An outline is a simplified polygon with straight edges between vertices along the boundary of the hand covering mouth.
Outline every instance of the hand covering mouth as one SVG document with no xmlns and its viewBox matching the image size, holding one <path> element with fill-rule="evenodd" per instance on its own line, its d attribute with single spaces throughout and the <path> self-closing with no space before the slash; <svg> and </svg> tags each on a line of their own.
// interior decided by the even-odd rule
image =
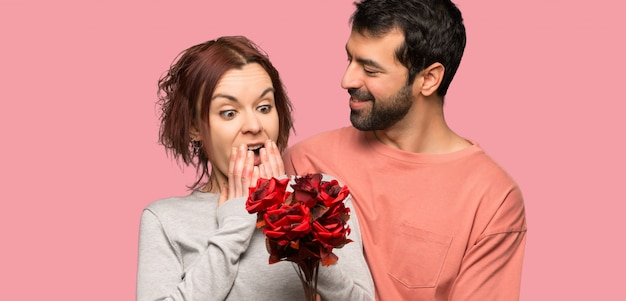
<svg viewBox="0 0 626 301">
<path fill-rule="evenodd" d="M 259 144 L 255 145 L 248 145 L 248 151 L 253 151 L 255 155 L 255 156 L 259 156 L 261 147 L 262 148 L 264 148 L 264 145 L 262 144 Z"/>
</svg>

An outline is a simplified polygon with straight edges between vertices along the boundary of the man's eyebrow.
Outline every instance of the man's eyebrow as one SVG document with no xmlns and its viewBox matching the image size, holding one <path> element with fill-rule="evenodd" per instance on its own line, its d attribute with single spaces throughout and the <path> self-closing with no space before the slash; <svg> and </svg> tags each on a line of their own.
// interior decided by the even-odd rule
<svg viewBox="0 0 626 301">
<path fill-rule="evenodd" d="M 237 99 L 236 98 L 230 95 L 224 94 L 215 94 L 212 98 L 212 100 L 220 97 L 225 98 L 231 101 L 235 101 L 236 103 Z M 261 98 L 263 97 L 270 92 L 275 92 L 274 88 L 272 87 L 270 87 L 266 89 L 260 94 L 259 98 Z"/>
<path fill-rule="evenodd" d="M 380 64 L 373 60 L 359 57 L 357 57 L 353 59 L 358 63 L 362 65 L 369 66 L 379 69 L 385 69 Z M 349 50 L 348 49 L 348 45 L 346 44 L 345 48 L 347 56 L 352 59 L 352 55 L 351 55 Z"/>
<path fill-rule="evenodd" d="M 361 65 L 370 66 L 379 69 L 384 69 L 382 66 L 375 61 L 368 59 L 358 57 L 354 59 Z"/>
</svg>

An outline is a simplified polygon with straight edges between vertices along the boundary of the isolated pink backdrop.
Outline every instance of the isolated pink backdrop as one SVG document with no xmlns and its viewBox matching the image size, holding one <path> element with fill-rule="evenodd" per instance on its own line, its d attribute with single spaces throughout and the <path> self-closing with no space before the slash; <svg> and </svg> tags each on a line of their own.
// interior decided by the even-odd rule
<svg viewBox="0 0 626 301">
<path fill-rule="evenodd" d="M 156 81 L 181 49 L 221 35 L 244 34 L 258 42 L 270 55 L 282 75 L 294 103 L 297 134 L 291 138 L 292 143 L 324 130 L 348 124 L 347 94 L 338 86 L 346 63 L 344 47 L 353 0 L 289 1 L 232 0 L 228 1 L 38 1 L 0 0 L 0 130 L 1 148 L 0 269 L 3 300 L 134 300 L 138 225 L 141 209 L 155 199 L 186 193 L 185 185 L 191 183 L 193 172 L 179 168 L 157 143 Z M 446 101 L 447 120 L 457 132 L 480 143 L 519 183 L 525 195 L 529 230 L 522 285 L 522 300 L 625 300 L 624 285 L 626 227 L 623 212 L 625 178 L 624 110 L 625 29 L 622 1 L 544 1 L 458 0 L 469 33 L 466 54 Z"/>
</svg>

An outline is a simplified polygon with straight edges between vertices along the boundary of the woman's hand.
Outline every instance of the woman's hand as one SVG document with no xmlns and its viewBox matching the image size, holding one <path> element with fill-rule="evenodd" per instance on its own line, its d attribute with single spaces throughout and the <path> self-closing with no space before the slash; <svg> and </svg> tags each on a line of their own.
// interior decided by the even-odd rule
<svg viewBox="0 0 626 301">
<path fill-rule="evenodd" d="M 247 145 L 240 145 L 242 146 L 232 148 L 230 158 L 228 174 L 228 184 L 222 185 L 220 196 L 218 200 L 218 205 L 222 204 L 228 200 L 237 197 L 247 197 L 249 192 L 249 187 L 254 183 L 255 185 L 259 175 L 259 171 L 258 167 L 254 166 L 254 152 L 247 150 Z"/>
<path fill-rule="evenodd" d="M 269 140 L 265 142 L 265 146 L 259 150 L 260 162 L 259 166 L 254 166 L 254 152 L 247 150 L 247 145 L 242 145 L 238 147 L 233 147 L 231 151 L 228 174 L 228 183 L 222 186 L 218 205 L 222 204 L 228 200 L 237 197 L 247 197 L 249 193 L 249 187 L 255 186 L 259 177 L 266 178 L 276 177 L 277 178 L 285 174 L 283 161 L 279 150 L 275 142 Z"/>
<path fill-rule="evenodd" d="M 281 154 L 275 142 L 270 140 L 267 140 L 264 148 L 260 149 L 261 164 L 259 166 L 260 177 L 269 179 L 270 178 L 275 177 L 277 178 L 285 174 L 284 165 Z M 256 181 L 251 184 L 256 185 Z"/>
</svg>

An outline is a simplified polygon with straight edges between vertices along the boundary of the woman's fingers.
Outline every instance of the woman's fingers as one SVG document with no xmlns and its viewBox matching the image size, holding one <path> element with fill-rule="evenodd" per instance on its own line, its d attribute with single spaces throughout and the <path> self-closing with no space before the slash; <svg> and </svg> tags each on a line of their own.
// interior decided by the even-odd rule
<svg viewBox="0 0 626 301">
<path fill-rule="evenodd" d="M 254 168 L 254 153 L 251 151 L 247 151 L 242 172 L 241 180 L 237 182 L 241 185 L 238 188 L 238 193 L 237 197 L 242 196 L 247 196 L 250 187 L 252 182 Z"/>
<path fill-rule="evenodd" d="M 259 151 L 261 162 L 258 167 L 259 169 L 259 175 L 263 178 L 271 178 L 271 166 L 269 166 L 269 161 L 268 152 L 265 148 L 261 148 Z"/>
<path fill-rule="evenodd" d="M 230 197 L 235 194 L 235 168 L 237 160 L 238 151 L 238 147 L 232 147 L 230 157 L 228 175 L 228 190 L 227 199 L 228 199 L 232 198 Z"/>
<path fill-rule="evenodd" d="M 273 143 L 270 139 L 265 143 L 266 157 L 266 170 L 268 174 L 268 177 L 278 177 L 276 167 L 276 161 L 275 154 L 273 150 Z"/>
<path fill-rule="evenodd" d="M 254 160 L 252 152 L 247 150 L 246 144 L 239 147 L 233 147 L 230 158 L 228 177 L 228 199 L 235 198 L 233 197 L 247 196 L 247 190 L 249 186 L 249 181 L 251 177 L 253 161 Z M 248 183 L 243 183 L 245 181 Z"/>
<path fill-rule="evenodd" d="M 221 204 L 229 199 L 237 197 L 246 197 L 249 193 L 249 188 L 256 185 L 259 178 L 264 178 L 279 177 L 284 175 L 284 165 L 282 161 L 281 155 L 275 142 L 269 140 L 265 143 L 265 147 L 260 149 L 261 162 L 258 166 L 254 166 L 255 156 L 253 151 L 249 151 L 245 144 L 238 147 L 233 147 L 231 150 L 228 174 L 228 184 L 223 186 L 225 186 L 226 192 L 220 195 L 219 203 Z M 223 196 L 226 199 L 222 200 Z"/>
<path fill-rule="evenodd" d="M 260 170 L 261 177 L 265 178 L 278 177 L 284 175 L 284 166 L 280 152 L 274 141 L 269 140 L 265 143 L 265 147 L 260 150 L 261 160 Z"/>
<path fill-rule="evenodd" d="M 272 157 L 273 159 L 273 172 L 275 177 L 281 176 L 285 174 L 284 164 L 281 153 L 276 144 L 273 140 L 271 142 L 270 161 Z"/>
<path fill-rule="evenodd" d="M 223 204 L 224 203 L 228 200 L 228 194 L 229 188 L 228 190 L 228 185 L 224 184 L 221 186 L 220 195 L 218 199 L 218 206 Z"/>
<path fill-rule="evenodd" d="M 253 169 L 250 185 L 250 187 L 253 187 L 257 185 L 257 182 L 260 177 L 260 169 L 258 166 L 254 166 Z M 248 192 L 249 194 L 249 189 Z"/>
</svg>

